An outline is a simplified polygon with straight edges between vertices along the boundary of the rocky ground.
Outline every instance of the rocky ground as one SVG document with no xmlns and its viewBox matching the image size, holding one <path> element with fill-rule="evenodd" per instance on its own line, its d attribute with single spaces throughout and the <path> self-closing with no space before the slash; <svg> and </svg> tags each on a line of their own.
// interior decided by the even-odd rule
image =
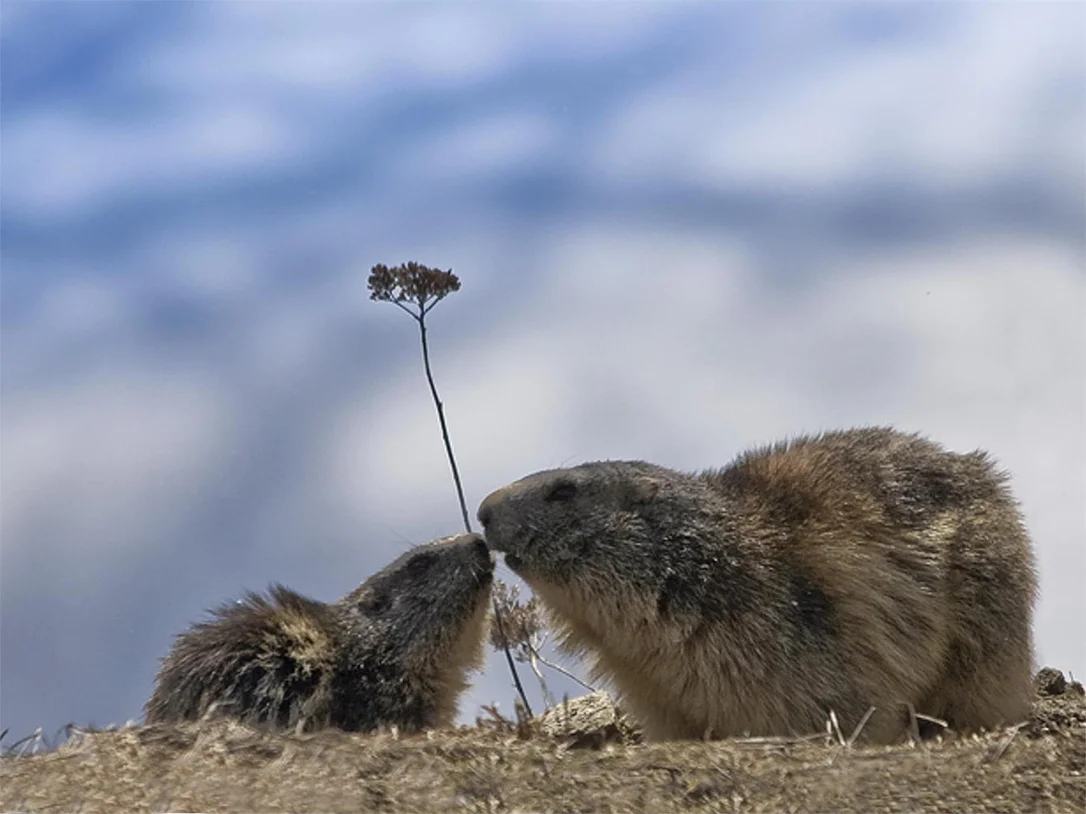
<svg viewBox="0 0 1086 814">
<path fill-rule="evenodd" d="M 966 812 L 1086 812 L 1086 698 L 1080 685 L 1066 681 L 1056 670 L 1039 674 L 1037 699 L 1030 719 L 1016 727 L 979 736 L 957 737 L 952 732 L 933 740 L 883 747 L 853 746 L 835 732 L 802 739 L 760 739 L 652 744 L 641 743 L 635 726 L 616 712 L 604 696 L 589 697 L 533 722 L 517 724 L 494 717 L 475 726 L 408 737 L 323 732 L 312 734 L 268 735 L 223 722 L 175 726 L 144 726 L 76 735 L 54 752 L 27 754 L 30 742 L 8 747 L 0 765 L 0 808 L 4 811 L 324 811 L 635 811 L 838 812 L 943 811 Z"/>
</svg>

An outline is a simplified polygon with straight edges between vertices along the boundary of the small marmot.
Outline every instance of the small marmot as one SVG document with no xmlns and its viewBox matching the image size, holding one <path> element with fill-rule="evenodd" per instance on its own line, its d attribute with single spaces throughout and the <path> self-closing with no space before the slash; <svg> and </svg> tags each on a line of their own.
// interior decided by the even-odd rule
<svg viewBox="0 0 1086 814">
<path fill-rule="evenodd" d="M 180 634 L 158 673 L 154 692 L 146 706 L 147 723 L 198 719 L 207 714 L 223 714 L 260 727 L 312 730 L 327 727 L 360 732 L 395 726 L 405 733 L 449 725 L 456 713 L 458 697 L 467 685 L 466 674 L 481 662 L 494 560 L 481 535 L 469 534 L 439 540 L 411 549 L 337 602 L 328 604 L 309 599 L 279 585 L 272 585 L 267 597 L 251 592 L 242 600 L 220 606 L 209 619 Z"/>
<path fill-rule="evenodd" d="M 877 708 L 860 733 L 864 740 L 888 743 L 902 736 L 916 713 L 940 719 L 956 730 L 986 729 L 1023 720 L 1030 709 L 1032 669 L 1031 617 L 1036 594 L 1035 562 L 1027 534 L 1004 475 L 982 451 L 956 455 L 917 435 L 881 428 L 861 428 L 799 438 L 743 454 L 725 468 L 690 475 L 640 461 L 598 462 L 533 474 L 489 495 L 477 511 L 488 541 L 541 599 L 567 651 L 590 656 L 595 678 L 611 681 L 652 739 L 805 734 L 824 730 L 832 710 L 846 738 L 872 707 Z"/>
</svg>

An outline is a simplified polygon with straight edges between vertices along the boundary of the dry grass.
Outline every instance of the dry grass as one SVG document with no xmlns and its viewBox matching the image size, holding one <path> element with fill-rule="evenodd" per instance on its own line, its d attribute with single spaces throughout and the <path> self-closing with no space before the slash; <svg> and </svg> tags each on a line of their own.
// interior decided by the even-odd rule
<svg viewBox="0 0 1086 814">
<path fill-rule="evenodd" d="M 450 811 L 806 811 L 877 812 L 888 811 L 1081 812 L 1086 810 L 1086 701 L 1079 686 L 1066 685 L 1061 693 L 1040 695 L 1030 720 L 1017 727 L 976 737 L 955 738 L 886 747 L 856 747 L 839 730 L 809 738 L 639 744 L 621 727 L 599 732 L 597 737 L 546 734 L 542 725 L 518 725 L 493 716 L 479 726 L 406 737 L 393 734 L 355 735 L 332 731 L 306 735 L 268 735 L 223 722 L 181 726 L 149 726 L 77 736 L 56 752 L 0 760 L 0 806 L 5 811 Z"/>
</svg>

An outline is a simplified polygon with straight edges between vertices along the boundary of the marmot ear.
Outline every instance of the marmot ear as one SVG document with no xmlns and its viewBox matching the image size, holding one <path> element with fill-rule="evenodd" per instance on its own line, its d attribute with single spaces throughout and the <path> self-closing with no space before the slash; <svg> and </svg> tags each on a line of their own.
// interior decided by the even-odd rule
<svg viewBox="0 0 1086 814">
<path fill-rule="evenodd" d="M 633 505 L 642 505 L 651 501 L 655 498 L 659 490 L 660 486 L 659 482 L 652 478 L 645 476 L 636 476 L 631 480 L 629 492 L 627 496 L 629 501 Z"/>
</svg>

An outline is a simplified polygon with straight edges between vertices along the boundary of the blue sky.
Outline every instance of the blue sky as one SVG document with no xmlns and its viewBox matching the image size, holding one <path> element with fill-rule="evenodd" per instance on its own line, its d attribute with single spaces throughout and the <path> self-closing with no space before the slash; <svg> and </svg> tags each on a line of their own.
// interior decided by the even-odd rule
<svg viewBox="0 0 1086 814">
<path fill-rule="evenodd" d="M 457 271 L 464 288 L 432 312 L 433 359 L 471 505 L 501 484 L 537 469 L 605 457 L 642 458 L 685 470 L 721 465 L 744 448 L 801 432 L 879 422 L 921 431 L 955 449 L 988 448 L 1010 472 L 1040 556 L 1039 661 L 1085 676 L 1086 404 L 1086 202 L 1086 9 L 1075 3 L 458 3 L 5 2 L 1 10 L 0 391 L 0 723 L 17 733 L 137 719 L 171 637 L 215 604 L 276 579 L 323 600 L 338 597 L 409 545 L 459 530 L 459 515 L 411 324 L 395 307 L 367 301 L 369 266 L 412 259 Z M 465 721 L 491 700 L 510 709 L 513 691 L 496 656 L 462 704 Z"/>
</svg>

